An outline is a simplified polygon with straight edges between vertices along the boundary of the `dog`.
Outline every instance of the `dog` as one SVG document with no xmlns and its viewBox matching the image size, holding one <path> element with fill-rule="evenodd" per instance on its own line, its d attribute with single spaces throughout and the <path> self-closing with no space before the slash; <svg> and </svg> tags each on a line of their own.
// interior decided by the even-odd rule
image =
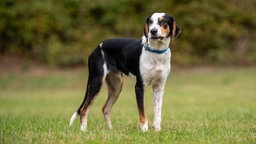
<svg viewBox="0 0 256 144">
<path fill-rule="evenodd" d="M 104 82 L 106 82 L 108 87 L 108 97 L 102 109 L 105 121 L 110 129 L 113 128 L 111 123 L 110 114 L 111 108 L 118 98 L 123 86 L 123 74 L 134 77 L 136 78 L 135 91 L 138 110 L 140 127 L 142 131 L 148 131 L 148 122 L 144 107 L 144 88 L 149 85 L 152 85 L 154 105 L 154 112 L 153 129 L 157 131 L 161 130 L 161 115 L 162 101 L 164 92 L 164 88 L 166 81 L 171 69 L 170 58 L 171 60 L 171 52 L 169 47 L 170 41 L 177 37 L 181 31 L 174 18 L 164 13 L 154 13 L 146 18 L 144 29 L 144 34 L 140 40 L 129 38 L 115 38 L 106 40 L 99 44 L 90 55 L 88 59 L 88 68 L 89 72 L 87 86 L 84 98 L 80 106 L 70 119 L 70 127 L 76 118 L 80 116 L 80 127 L 81 131 L 86 131 L 89 108 L 93 101 L 100 91 Z"/>
</svg>

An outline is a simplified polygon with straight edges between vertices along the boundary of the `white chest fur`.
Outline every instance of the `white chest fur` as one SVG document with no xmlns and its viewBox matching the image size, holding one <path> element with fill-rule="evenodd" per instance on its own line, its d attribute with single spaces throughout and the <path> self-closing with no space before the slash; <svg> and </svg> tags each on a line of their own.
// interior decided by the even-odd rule
<svg viewBox="0 0 256 144">
<path fill-rule="evenodd" d="M 170 63 L 171 55 L 171 51 L 169 50 L 162 54 L 158 54 L 154 53 L 148 51 L 143 48 L 142 53 L 140 59 L 140 69 L 141 75 L 143 79 L 144 85 L 145 86 L 152 84 L 153 85 L 157 83 L 161 83 L 166 81 L 167 77 L 169 74 L 171 67 Z"/>
</svg>

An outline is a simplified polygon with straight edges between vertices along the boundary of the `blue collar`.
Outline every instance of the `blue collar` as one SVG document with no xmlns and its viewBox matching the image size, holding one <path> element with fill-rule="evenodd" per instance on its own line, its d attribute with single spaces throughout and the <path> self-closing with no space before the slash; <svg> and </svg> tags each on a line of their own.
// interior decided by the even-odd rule
<svg viewBox="0 0 256 144">
<path fill-rule="evenodd" d="M 169 48 L 168 47 L 162 50 L 155 50 L 150 48 L 148 44 L 146 44 L 145 47 L 146 50 L 150 52 L 158 54 L 162 54 L 166 52 Z"/>
</svg>

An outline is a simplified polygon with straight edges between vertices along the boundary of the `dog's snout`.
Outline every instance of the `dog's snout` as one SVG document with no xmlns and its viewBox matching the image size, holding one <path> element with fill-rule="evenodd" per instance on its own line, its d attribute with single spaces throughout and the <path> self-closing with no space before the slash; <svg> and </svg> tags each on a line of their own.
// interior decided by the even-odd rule
<svg viewBox="0 0 256 144">
<path fill-rule="evenodd" d="M 152 35 L 157 35 L 155 34 L 159 31 L 155 28 L 151 29 L 150 31 Z"/>
</svg>

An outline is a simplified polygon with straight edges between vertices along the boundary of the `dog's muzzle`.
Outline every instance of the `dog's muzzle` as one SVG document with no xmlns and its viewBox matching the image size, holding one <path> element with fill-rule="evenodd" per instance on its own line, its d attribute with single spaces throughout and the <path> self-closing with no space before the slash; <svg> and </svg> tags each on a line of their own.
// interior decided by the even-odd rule
<svg viewBox="0 0 256 144">
<path fill-rule="evenodd" d="M 162 40 L 165 38 L 161 36 L 157 36 L 157 34 L 158 30 L 155 28 L 154 28 L 150 30 L 151 36 L 150 38 L 154 40 Z"/>
</svg>

